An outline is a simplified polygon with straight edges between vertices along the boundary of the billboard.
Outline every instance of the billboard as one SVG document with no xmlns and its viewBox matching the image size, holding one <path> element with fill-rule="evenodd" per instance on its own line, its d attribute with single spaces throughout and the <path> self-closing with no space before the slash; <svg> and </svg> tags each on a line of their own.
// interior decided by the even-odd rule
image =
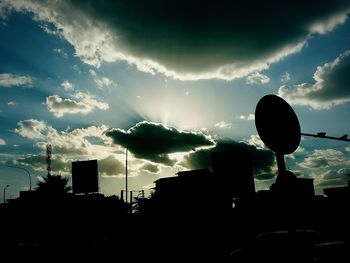
<svg viewBox="0 0 350 263">
<path fill-rule="evenodd" d="M 72 162 L 72 184 L 73 192 L 74 194 L 83 193 L 91 193 L 98 192 L 98 167 L 97 160 L 88 160 L 86 161 L 78 161 Z"/>
</svg>

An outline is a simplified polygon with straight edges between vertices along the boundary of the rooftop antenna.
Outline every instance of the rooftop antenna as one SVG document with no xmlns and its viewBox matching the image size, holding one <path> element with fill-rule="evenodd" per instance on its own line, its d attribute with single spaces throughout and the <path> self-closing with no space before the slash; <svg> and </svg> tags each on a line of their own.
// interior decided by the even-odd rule
<svg viewBox="0 0 350 263">
<path fill-rule="evenodd" d="M 46 146 L 46 159 L 47 169 L 46 167 L 48 174 L 48 176 L 51 176 L 51 165 L 52 149 L 52 145 L 48 143 Z"/>
</svg>

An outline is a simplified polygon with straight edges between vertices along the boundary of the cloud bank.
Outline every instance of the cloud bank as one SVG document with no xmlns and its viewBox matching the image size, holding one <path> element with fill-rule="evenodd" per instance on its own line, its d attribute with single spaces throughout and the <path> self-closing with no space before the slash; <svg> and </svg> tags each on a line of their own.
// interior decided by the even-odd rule
<svg viewBox="0 0 350 263">
<path fill-rule="evenodd" d="M 349 87 L 350 83 L 350 49 L 342 54 L 339 55 L 334 61 L 327 63 L 322 66 L 318 66 L 316 71 L 313 76 L 315 82 L 314 84 L 304 83 L 293 86 L 287 86 L 285 85 L 279 88 L 278 95 L 286 99 L 290 104 L 306 106 L 317 110 L 328 109 L 335 106 L 350 102 L 350 91 Z"/>
<path fill-rule="evenodd" d="M 275 162 L 275 157 L 273 152 L 268 150 L 259 149 L 252 145 L 247 144 L 242 142 L 238 142 L 231 140 L 219 140 L 215 147 L 207 149 L 202 149 L 187 155 L 181 165 L 187 168 L 192 169 L 212 168 L 212 153 L 216 152 L 225 151 L 230 151 L 249 150 L 251 153 L 253 162 L 255 177 L 257 179 L 269 179 L 273 177 L 272 172 L 272 168 Z"/>
<path fill-rule="evenodd" d="M 46 26 L 47 32 L 62 36 L 74 47 L 76 55 L 85 63 L 98 67 L 104 62 L 126 61 L 142 71 L 152 73 L 160 72 L 178 79 L 199 79 L 218 78 L 228 80 L 244 76 L 268 68 L 270 64 L 299 51 L 313 34 L 325 34 L 345 21 L 349 12 L 349 1 L 345 0 L 332 1 L 324 0 L 296 1 L 289 0 L 281 2 L 272 1 L 231 1 L 221 0 L 213 2 L 157 0 L 153 1 L 132 1 L 124 0 L 110 1 L 78 0 L 74 1 L 4 0 L 0 13 L 4 16 L 12 10 L 20 12 L 30 12 L 34 14 L 34 19 L 41 22 L 54 25 L 54 31 Z"/>
<path fill-rule="evenodd" d="M 215 143 L 211 137 L 200 132 L 192 131 L 181 131 L 174 127 L 157 123 L 144 121 L 138 123 L 127 131 L 120 129 L 110 129 L 105 135 L 113 139 L 114 143 L 128 149 L 137 158 L 148 160 L 152 162 L 159 163 L 165 165 L 173 165 L 177 161 L 170 159 L 169 154 L 177 152 L 188 152 L 195 148 L 207 147 L 211 147 L 215 145 Z"/>
</svg>

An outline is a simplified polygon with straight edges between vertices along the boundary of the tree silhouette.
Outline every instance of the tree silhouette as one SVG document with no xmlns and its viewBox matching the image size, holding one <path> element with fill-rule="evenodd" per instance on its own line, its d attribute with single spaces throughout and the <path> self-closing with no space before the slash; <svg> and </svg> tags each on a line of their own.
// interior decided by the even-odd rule
<svg viewBox="0 0 350 263">
<path fill-rule="evenodd" d="M 37 185 L 36 191 L 43 195 L 53 197 L 58 197 L 66 195 L 71 189 L 71 187 L 67 185 L 69 180 L 69 179 L 60 175 L 53 175 L 49 174 L 45 177 L 43 177 L 43 180 L 38 182 Z"/>
</svg>

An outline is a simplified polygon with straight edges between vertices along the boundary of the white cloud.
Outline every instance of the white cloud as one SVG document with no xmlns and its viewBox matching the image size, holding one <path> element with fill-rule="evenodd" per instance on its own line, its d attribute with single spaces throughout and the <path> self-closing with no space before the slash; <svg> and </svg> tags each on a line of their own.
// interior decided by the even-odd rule
<svg viewBox="0 0 350 263">
<path fill-rule="evenodd" d="M 19 127 L 14 130 L 17 133 L 22 136 L 26 138 L 33 139 L 45 139 L 45 135 L 47 132 L 48 128 L 45 122 L 34 119 L 29 119 L 27 120 L 23 120 L 17 123 Z"/>
<path fill-rule="evenodd" d="M 71 96 L 75 99 L 68 99 L 70 98 L 64 99 L 57 95 L 53 95 L 46 98 L 46 104 L 49 111 L 53 113 L 56 117 L 60 118 L 66 114 L 75 114 L 79 113 L 83 114 L 87 114 L 91 112 L 95 109 L 106 110 L 110 107 L 108 104 L 104 102 L 96 100 L 94 96 L 90 94 L 81 92 L 78 92 Z"/>
<path fill-rule="evenodd" d="M 74 88 L 73 84 L 66 80 L 65 81 L 61 83 L 62 88 L 63 87 L 65 91 L 70 91 L 74 90 Z"/>
<path fill-rule="evenodd" d="M 172 12 L 167 15 L 163 14 L 169 11 L 169 3 L 165 1 L 137 2 L 137 8 L 132 8 L 126 1 L 121 4 L 117 1 L 86 1 L 82 2 L 68 1 L 4 0 L 1 14 L 6 15 L 5 6 L 20 12 L 33 12 L 37 21 L 53 24 L 55 28 L 44 27 L 48 32 L 61 35 L 74 47 L 76 55 L 87 64 L 98 67 L 104 62 L 125 61 L 135 66 L 139 70 L 153 74 L 157 72 L 180 79 L 200 79 L 219 78 L 227 80 L 245 76 L 268 68 L 270 64 L 280 60 L 289 55 L 300 51 L 313 34 L 323 34 L 332 30 L 338 25 L 343 24 L 349 11 L 348 2 L 338 4 L 324 3 L 322 8 L 314 8 L 318 1 L 311 1 L 300 3 L 293 1 L 284 1 L 283 6 L 267 1 L 264 9 L 253 2 L 229 3 L 213 2 L 210 11 L 214 8 L 217 12 L 208 11 L 208 5 L 195 6 L 190 3 L 184 8 L 180 5 L 171 5 Z M 196 23 L 188 23 L 183 27 L 184 21 L 196 21 Z M 249 34 L 239 29 L 245 27 Z M 181 12 L 181 17 L 173 16 Z M 263 41 L 264 45 L 255 45 Z M 282 16 L 274 16 L 281 13 L 285 14 Z M 265 17 L 273 17 L 266 21 Z M 293 11 L 286 13 L 285 9 Z M 286 27 L 289 34 L 284 32 Z M 203 23 L 209 26 L 203 27 Z"/>
<path fill-rule="evenodd" d="M 6 145 L 6 141 L 4 139 L 0 138 L 0 146 L 5 145 Z"/>
<path fill-rule="evenodd" d="M 7 105 L 12 106 L 18 105 L 16 104 L 18 103 L 11 101 L 9 101 L 7 104 Z"/>
<path fill-rule="evenodd" d="M 247 144 L 255 146 L 258 149 L 264 149 L 266 150 L 267 148 L 263 142 L 260 138 L 259 135 L 255 134 L 249 137 L 249 139 L 248 139 L 243 142 L 249 143 Z"/>
<path fill-rule="evenodd" d="M 220 129 L 230 129 L 232 127 L 232 123 L 228 123 L 224 121 L 221 121 L 217 123 L 216 122 L 215 127 L 216 127 Z"/>
<path fill-rule="evenodd" d="M 249 84 L 266 84 L 270 82 L 270 78 L 267 76 L 258 72 L 255 72 L 246 77 L 246 83 Z"/>
<path fill-rule="evenodd" d="M 327 168 L 331 166 L 338 165 L 344 162 L 343 153 L 340 151 L 332 149 L 318 150 L 319 149 L 315 150 L 312 153 L 301 162 L 297 164 L 304 168 Z"/>
<path fill-rule="evenodd" d="M 59 48 L 55 48 L 54 50 L 53 48 L 53 51 L 61 55 L 63 58 L 68 59 L 68 55 L 64 50 Z"/>
<path fill-rule="evenodd" d="M 106 77 L 99 77 L 95 71 L 91 69 L 89 71 L 92 76 L 94 77 L 94 81 L 97 85 L 98 88 L 101 89 L 104 87 L 109 87 L 113 86 L 116 87 L 117 85 L 114 81 Z"/>
<path fill-rule="evenodd" d="M 286 73 L 282 75 L 281 80 L 281 82 L 288 82 L 291 78 L 289 73 L 287 71 Z"/>
<path fill-rule="evenodd" d="M 255 120 L 255 115 L 254 114 L 251 114 L 247 115 L 240 115 L 239 119 L 240 118 L 242 120 L 246 120 L 250 121 Z"/>
<path fill-rule="evenodd" d="M 112 85 L 113 83 L 114 82 L 110 79 L 106 77 L 102 77 L 98 79 L 96 79 L 94 80 L 98 87 L 101 88 L 105 86 L 107 86 L 107 87 Z"/>
<path fill-rule="evenodd" d="M 41 154 L 37 155 L 27 155 L 17 160 L 23 163 L 29 164 L 35 169 L 39 170 L 44 169 L 45 161 L 45 156 L 46 146 L 49 141 L 52 145 L 53 149 L 53 161 L 52 165 L 55 171 L 65 173 L 70 172 L 70 162 L 77 159 L 81 160 L 95 158 L 100 160 L 101 164 L 99 164 L 102 175 L 113 175 L 109 172 L 115 171 L 118 157 L 123 159 L 124 155 L 119 153 L 119 148 L 115 146 L 111 147 L 111 139 L 107 137 L 104 133 L 109 128 L 106 126 L 92 126 L 85 128 L 80 128 L 69 131 L 58 131 L 54 128 L 43 121 L 33 119 L 18 121 L 18 127 L 14 131 L 18 134 L 26 138 L 36 140 L 35 146 L 40 149 Z M 115 156 L 119 154 L 121 157 Z M 120 172 L 122 168 L 118 170 Z"/>
<path fill-rule="evenodd" d="M 22 164 L 29 165 L 35 170 L 38 171 L 42 171 L 40 172 L 46 171 L 46 162 L 45 155 L 43 154 L 31 154 L 24 156 L 17 159 L 16 161 Z M 51 163 L 51 169 L 53 173 L 56 173 L 62 175 L 66 175 L 70 174 L 71 170 L 71 161 L 70 159 L 66 159 L 64 156 L 60 155 L 55 155 Z"/>
<path fill-rule="evenodd" d="M 329 109 L 334 106 L 350 102 L 350 91 L 349 87 L 350 79 L 350 49 L 342 54 L 339 55 L 334 61 L 327 63 L 322 66 L 318 66 L 316 71 L 313 76 L 315 82 L 314 84 L 304 83 L 290 87 L 285 85 L 279 88 L 278 95 L 286 99 L 290 104 L 306 106 L 319 110 L 324 109 Z"/>
<path fill-rule="evenodd" d="M 31 86 L 33 81 L 31 77 L 30 76 L 26 76 L 16 75 L 9 73 L 1 73 L 0 76 L 0 87 L 5 87 L 7 88 L 16 86 Z"/>
</svg>

